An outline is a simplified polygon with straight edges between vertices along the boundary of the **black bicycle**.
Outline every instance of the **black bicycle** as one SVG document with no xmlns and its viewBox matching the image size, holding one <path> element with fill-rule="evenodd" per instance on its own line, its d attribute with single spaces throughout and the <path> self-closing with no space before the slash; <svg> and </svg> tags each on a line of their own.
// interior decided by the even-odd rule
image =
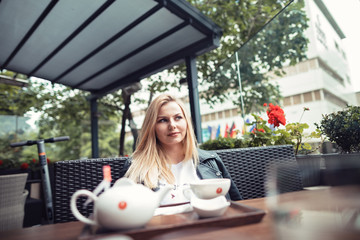
<svg viewBox="0 0 360 240">
<path fill-rule="evenodd" d="M 39 158 L 39 162 L 41 167 L 41 176 L 44 196 L 46 209 L 46 215 L 48 223 L 53 223 L 54 219 L 54 215 L 52 197 L 51 186 L 49 174 L 49 171 L 47 163 L 47 159 L 45 149 L 45 144 L 43 143 L 52 143 L 62 141 L 66 141 L 70 139 L 70 137 L 68 136 L 62 136 L 60 137 L 56 137 L 45 139 L 33 140 L 29 140 L 10 144 L 11 147 L 29 146 L 37 144 Z"/>
</svg>

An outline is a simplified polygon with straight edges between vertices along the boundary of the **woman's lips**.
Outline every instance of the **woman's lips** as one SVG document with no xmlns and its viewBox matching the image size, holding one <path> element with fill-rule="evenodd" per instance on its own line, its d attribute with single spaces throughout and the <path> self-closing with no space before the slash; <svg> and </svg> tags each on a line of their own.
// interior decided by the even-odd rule
<svg viewBox="0 0 360 240">
<path fill-rule="evenodd" d="M 174 133 L 169 133 L 168 136 L 172 137 L 173 136 L 177 136 L 177 135 L 181 133 L 179 132 L 172 132 Z"/>
</svg>

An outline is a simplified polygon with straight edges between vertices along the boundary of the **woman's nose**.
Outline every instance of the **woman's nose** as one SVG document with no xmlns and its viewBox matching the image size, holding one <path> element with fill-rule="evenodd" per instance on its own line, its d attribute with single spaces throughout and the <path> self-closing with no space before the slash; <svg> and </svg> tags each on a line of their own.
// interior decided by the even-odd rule
<svg viewBox="0 0 360 240">
<path fill-rule="evenodd" d="M 175 121 L 171 120 L 169 122 L 169 129 L 174 129 L 176 126 Z"/>
</svg>

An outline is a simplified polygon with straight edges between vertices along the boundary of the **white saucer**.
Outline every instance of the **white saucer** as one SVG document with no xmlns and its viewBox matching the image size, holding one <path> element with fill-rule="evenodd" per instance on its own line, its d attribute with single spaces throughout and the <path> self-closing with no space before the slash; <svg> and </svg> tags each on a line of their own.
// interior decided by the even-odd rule
<svg viewBox="0 0 360 240">
<path fill-rule="evenodd" d="M 230 201 L 229 203 L 225 197 L 226 196 L 221 196 L 211 199 L 200 199 L 196 197 L 193 195 L 191 199 L 191 205 L 193 209 L 199 216 L 203 218 L 210 217 L 215 217 L 223 215 L 228 207 L 230 206 Z"/>
</svg>

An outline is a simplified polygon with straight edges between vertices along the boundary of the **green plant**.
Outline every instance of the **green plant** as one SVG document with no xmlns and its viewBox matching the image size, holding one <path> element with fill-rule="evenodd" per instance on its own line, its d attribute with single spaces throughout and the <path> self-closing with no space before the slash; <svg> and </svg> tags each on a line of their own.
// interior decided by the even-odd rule
<svg viewBox="0 0 360 240">
<path fill-rule="evenodd" d="M 0 169 L 15 169 L 28 170 L 35 171 L 40 170 L 40 165 L 36 159 L 34 158 L 32 159 L 27 161 L 23 161 L 21 162 L 14 159 L 1 159 L 0 162 Z M 47 159 L 47 163 L 50 163 L 50 161 L 51 160 Z"/>
<path fill-rule="evenodd" d="M 301 153 L 305 154 L 315 151 L 308 142 L 311 138 L 320 138 L 321 135 L 319 129 L 307 134 L 305 130 L 309 128 L 309 125 L 305 123 L 300 123 L 302 116 L 300 118 L 299 122 L 291 123 L 286 124 L 286 120 L 284 112 L 278 105 L 274 105 L 270 103 L 269 105 L 265 104 L 263 106 L 268 107 L 267 111 L 268 121 L 255 114 L 250 114 L 253 116 L 254 120 L 245 124 L 250 127 L 250 131 L 246 132 L 242 138 L 221 138 L 213 140 L 209 140 L 201 145 L 200 148 L 208 150 L 223 149 L 235 148 L 254 147 L 262 146 L 281 145 L 289 144 L 294 145 L 294 150 L 295 154 Z M 304 108 L 302 115 L 310 109 Z M 283 124 L 283 127 L 279 126 Z"/>
<path fill-rule="evenodd" d="M 234 148 L 241 148 L 248 147 L 247 142 L 241 139 L 235 138 L 226 138 L 220 137 L 220 138 L 212 140 L 209 140 L 205 142 L 200 145 L 200 148 L 206 150 L 229 149 Z"/>
<path fill-rule="evenodd" d="M 11 159 L 0 159 L 0 170 L 3 169 L 9 169 L 14 168 L 16 167 L 14 166 L 19 167 L 17 166 L 15 161 Z"/>
<path fill-rule="evenodd" d="M 332 142 L 336 143 L 342 152 L 350 153 L 351 152 L 360 152 L 360 106 L 348 106 L 340 111 L 324 115 L 320 123 L 321 124 L 315 124 L 318 130 L 324 135 Z"/>
<path fill-rule="evenodd" d="M 283 109 L 277 105 L 273 105 L 272 103 L 266 104 L 265 102 L 264 107 L 268 107 L 266 112 L 268 117 L 268 121 L 267 122 L 259 116 L 255 114 L 252 114 L 255 120 L 251 123 L 247 123 L 248 126 L 253 126 L 250 132 L 246 133 L 244 137 L 246 139 L 249 141 L 249 146 L 255 147 L 256 146 L 282 145 L 286 144 L 290 144 L 294 145 L 294 150 L 296 155 L 299 153 L 308 153 L 312 151 L 312 147 L 307 141 L 313 138 L 320 138 L 320 131 L 316 130 L 310 133 L 306 133 L 305 130 L 309 128 L 309 125 L 305 123 L 301 123 L 301 119 L 305 111 L 309 111 L 309 108 L 304 107 L 303 112 L 300 118 L 299 122 L 291 123 L 286 124 L 286 120 L 285 115 Z M 284 128 L 280 128 L 280 124 L 284 126 Z M 270 123 L 270 126 L 266 125 Z"/>
</svg>

